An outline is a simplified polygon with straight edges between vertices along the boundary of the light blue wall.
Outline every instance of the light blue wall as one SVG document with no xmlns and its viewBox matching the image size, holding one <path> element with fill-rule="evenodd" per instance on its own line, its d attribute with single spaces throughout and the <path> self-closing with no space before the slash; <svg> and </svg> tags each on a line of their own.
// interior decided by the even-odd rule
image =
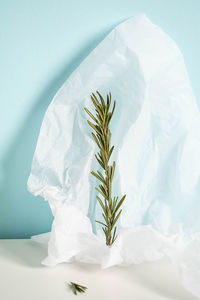
<svg viewBox="0 0 200 300">
<path fill-rule="evenodd" d="M 46 202 L 40 197 L 34 197 L 27 192 L 26 184 L 41 123 L 44 113 L 53 96 L 70 74 L 91 51 L 109 32 L 113 27 L 127 18 L 140 13 L 145 13 L 155 23 L 159 25 L 176 41 L 184 56 L 187 69 L 197 99 L 200 106 L 200 0 L 195 0 L 120 0 L 29 0 L 1 0 L 0 5 L 0 105 L 0 232 L 0 238 L 21 238 L 50 230 L 52 219 L 50 210 Z"/>
</svg>

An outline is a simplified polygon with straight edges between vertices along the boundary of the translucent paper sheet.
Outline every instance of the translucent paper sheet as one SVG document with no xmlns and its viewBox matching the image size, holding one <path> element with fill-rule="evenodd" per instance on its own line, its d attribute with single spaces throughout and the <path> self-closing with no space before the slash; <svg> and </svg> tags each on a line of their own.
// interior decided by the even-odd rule
<svg viewBox="0 0 200 300">
<path fill-rule="evenodd" d="M 54 217 L 50 239 L 46 233 L 32 238 L 38 241 L 48 241 L 48 256 L 42 263 L 48 266 L 52 266 L 58 263 L 76 260 L 91 263 L 99 263 L 104 268 L 116 265 L 125 265 L 160 259 L 164 254 L 169 256 L 184 287 L 196 295 L 200 297 L 200 179 L 200 114 L 189 82 L 182 55 L 174 42 L 157 26 L 151 23 L 145 15 L 139 15 L 120 24 L 101 42 L 71 75 L 54 97 L 45 114 L 33 159 L 31 173 L 28 180 L 28 190 L 36 196 L 40 195 L 49 202 Z M 112 157 L 116 162 L 117 167 L 113 185 L 114 195 L 127 195 L 120 220 L 118 224 L 119 235 L 112 247 L 106 247 L 101 227 L 95 220 L 101 220 L 101 209 L 96 200 L 95 186 L 99 184 L 89 172 L 100 168 L 93 156 L 97 149 L 91 135 L 91 131 L 86 121 L 88 117 L 83 108 L 87 107 L 92 111 L 90 94 L 98 89 L 104 97 L 110 92 L 116 101 L 116 110 L 110 125 L 112 133 L 112 143 L 115 147 Z"/>
</svg>

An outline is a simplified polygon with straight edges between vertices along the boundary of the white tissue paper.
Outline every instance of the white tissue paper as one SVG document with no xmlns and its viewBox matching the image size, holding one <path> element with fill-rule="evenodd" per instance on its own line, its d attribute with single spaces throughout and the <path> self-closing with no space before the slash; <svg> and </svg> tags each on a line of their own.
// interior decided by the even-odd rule
<svg viewBox="0 0 200 300">
<path fill-rule="evenodd" d="M 116 265 L 125 265 L 160 259 L 164 255 L 170 257 L 183 285 L 196 296 L 200 296 L 200 179 L 200 114 L 190 84 L 184 63 L 183 56 L 173 40 L 157 26 L 151 23 L 144 14 L 129 19 L 114 28 L 111 32 L 90 54 L 71 75 L 54 97 L 45 114 L 33 159 L 31 173 L 28 180 L 28 190 L 36 196 L 41 195 L 50 205 L 54 217 L 49 242 L 47 233 L 32 238 L 41 242 L 48 242 L 48 256 L 42 263 L 48 266 L 52 266 L 62 262 L 70 262 L 75 260 L 88 263 L 99 263 L 104 268 Z M 116 109 L 110 124 L 112 135 L 112 143 L 115 147 L 112 157 L 117 164 L 113 185 L 114 195 L 128 195 L 123 203 L 121 219 L 118 223 L 119 233 L 117 240 L 111 247 L 106 246 L 101 227 L 95 220 L 101 220 L 101 208 L 97 202 L 95 188 L 99 182 L 90 174 L 90 170 L 96 170 L 100 167 L 93 156 L 98 150 L 92 138 L 84 107 L 94 110 L 89 95 L 97 90 L 105 97 L 110 91 L 116 102 Z"/>
</svg>

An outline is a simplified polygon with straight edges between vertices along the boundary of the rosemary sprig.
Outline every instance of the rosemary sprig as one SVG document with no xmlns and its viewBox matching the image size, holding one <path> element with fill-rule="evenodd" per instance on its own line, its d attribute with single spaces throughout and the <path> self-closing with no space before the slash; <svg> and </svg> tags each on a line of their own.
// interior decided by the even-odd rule
<svg viewBox="0 0 200 300">
<path fill-rule="evenodd" d="M 72 282 L 68 283 L 68 284 L 75 295 L 77 295 L 77 293 L 84 293 L 86 291 L 87 287 L 83 286 L 73 282 Z"/>
<path fill-rule="evenodd" d="M 100 195 L 96 196 L 99 203 L 102 209 L 103 222 L 95 220 L 100 224 L 101 224 L 106 238 L 106 244 L 111 246 L 117 237 L 116 232 L 116 223 L 119 218 L 122 211 L 121 206 L 126 196 L 125 194 L 118 202 L 118 197 L 112 197 L 111 193 L 112 189 L 112 183 L 115 171 L 115 161 L 113 161 L 112 165 L 108 165 L 109 160 L 113 151 L 114 147 L 110 145 L 111 141 L 111 132 L 109 128 L 109 124 L 115 110 L 116 102 L 115 100 L 113 105 L 112 110 L 110 110 L 111 102 L 111 93 L 107 94 L 106 102 L 98 90 L 96 92 L 99 98 L 98 100 L 97 97 L 94 93 L 90 96 L 95 109 L 95 115 L 90 112 L 87 108 L 84 108 L 87 113 L 93 121 L 93 124 L 89 119 L 87 121 L 94 131 L 91 133 L 93 138 L 99 149 L 99 152 L 94 155 L 99 164 L 104 170 L 104 175 L 98 171 L 96 172 L 92 171 L 91 174 L 97 178 L 100 182 L 98 188 L 95 188 Z M 99 197 L 103 196 L 103 200 Z"/>
</svg>

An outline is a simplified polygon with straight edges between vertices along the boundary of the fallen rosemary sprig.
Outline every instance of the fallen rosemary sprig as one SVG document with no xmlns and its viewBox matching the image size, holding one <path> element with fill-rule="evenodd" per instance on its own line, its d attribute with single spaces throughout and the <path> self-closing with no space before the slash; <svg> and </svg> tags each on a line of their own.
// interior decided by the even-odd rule
<svg viewBox="0 0 200 300">
<path fill-rule="evenodd" d="M 83 286 L 73 282 L 72 282 L 68 283 L 68 284 L 75 295 L 77 295 L 77 293 L 84 293 L 86 291 L 87 287 Z"/>
<path fill-rule="evenodd" d="M 110 147 L 111 137 L 111 132 L 109 128 L 109 124 L 114 112 L 116 104 L 115 100 L 111 111 L 109 111 L 111 103 L 111 93 L 108 93 L 106 103 L 105 101 L 100 93 L 96 91 L 99 97 L 99 101 L 94 93 L 90 96 L 95 109 L 95 116 L 86 108 L 84 108 L 87 113 L 91 118 L 95 122 L 93 123 L 87 119 L 87 121 L 94 131 L 91 133 L 93 138 L 99 149 L 99 151 L 95 157 L 99 164 L 103 168 L 105 175 L 98 171 L 96 172 L 92 171 L 91 174 L 97 178 L 101 183 L 98 188 L 95 188 L 100 195 L 96 196 L 98 201 L 101 206 L 102 210 L 102 214 L 104 221 L 95 221 L 101 224 L 106 238 L 106 245 L 112 245 L 117 237 L 116 232 L 116 223 L 119 218 L 122 211 L 121 206 L 126 196 L 125 194 L 118 202 L 118 196 L 112 198 L 111 192 L 112 190 L 112 183 L 114 175 L 115 169 L 115 160 L 110 167 L 108 163 L 114 148 L 114 146 Z M 103 201 L 99 196 L 103 196 Z"/>
</svg>

